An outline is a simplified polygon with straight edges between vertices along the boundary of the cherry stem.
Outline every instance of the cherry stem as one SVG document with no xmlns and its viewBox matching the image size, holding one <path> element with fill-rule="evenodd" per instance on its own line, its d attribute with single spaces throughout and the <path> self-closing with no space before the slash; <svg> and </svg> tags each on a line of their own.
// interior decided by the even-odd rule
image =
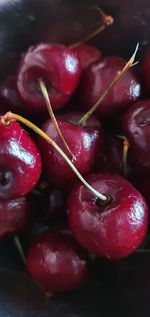
<svg viewBox="0 0 150 317">
<path fill-rule="evenodd" d="M 127 173 L 127 159 L 128 155 L 129 143 L 127 139 L 126 138 L 123 142 L 123 174 L 126 179 Z"/>
<path fill-rule="evenodd" d="M 14 238 L 14 242 L 20 256 L 24 264 L 26 265 L 26 258 L 21 244 L 20 240 L 18 236 L 15 236 Z"/>
<path fill-rule="evenodd" d="M 113 24 L 114 20 L 112 16 L 108 15 L 100 8 L 96 6 L 94 8 L 99 12 L 102 20 L 102 25 L 98 28 L 92 32 L 88 35 L 83 38 L 83 39 L 76 42 L 70 45 L 69 46 L 70 49 L 73 49 L 88 41 L 100 33 L 107 27 Z"/>
<path fill-rule="evenodd" d="M 100 105 L 110 92 L 112 89 L 116 84 L 123 76 L 129 69 L 130 68 L 135 65 L 134 62 L 139 46 L 139 42 L 136 46 L 135 50 L 133 54 L 122 70 L 118 72 L 116 76 L 106 90 L 102 95 L 100 98 L 92 108 L 79 120 L 78 125 L 80 125 L 84 126 L 89 117 L 95 112 Z"/>
<path fill-rule="evenodd" d="M 71 158 L 75 158 L 74 157 L 67 144 L 62 134 L 58 124 L 52 108 L 49 97 L 47 89 L 45 84 L 43 80 L 41 79 L 39 79 L 39 83 L 42 94 L 44 99 L 47 106 L 48 111 L 51 119 L 62 142 L 67 150 L 69 154 L 70 157 L 71 155 Z"/>
<path fill-rule="evenodd" d="M 100 193 L 96 190 L 89 184 L 86 181 L 79 172 L 76 168 L 72 162 L 61 148 L 57 145 L 55 141 L 53 140 L 45 133 L 38 127 L 30 121 L 23 117 L 17 114 L 11 113 L 12 112 L 8 112 L 0 118 L 2 125 L 3 123 L 6 127 L 7 126 L 9 125 L 11 121 L 16 121 L 16 120 L 22 123 L 31 129 L 40 136 L 48 143 L 55 148 L 56 151 L 63 157 L 66 162 L 71 168 L 78 178 L 93 194 L 95 196 L 103 201 L 109 200 L 108 199 L 108 197 Z"/>
<path fill-rule="evenodd" d="M 119 134 L 115 135 L 115 137 L 119 139 L 124 141 L 126 138 L 125 136 L 121 135 L 117 135 Z"/>
</svg>

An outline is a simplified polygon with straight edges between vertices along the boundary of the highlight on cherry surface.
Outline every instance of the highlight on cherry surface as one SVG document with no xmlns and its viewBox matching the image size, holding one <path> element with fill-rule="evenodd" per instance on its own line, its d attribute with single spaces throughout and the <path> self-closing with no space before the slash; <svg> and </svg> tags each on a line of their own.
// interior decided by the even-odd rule
<svg viewBox="0 0 150 317">
<path fill-rule="evenodd" d="M 90 190 L 92 194 L 104 202 L 108 201 L 109 199 L 110 198 L 106 196 L 96 190 L 89 184 L 87 182 L 82 176 L 72 162 L 61 148 L 56 144 L 54 140 L 53 140 L 44 132 L 37 126 L 33 123 L 27 119 L 17 114 L 15 114 L 11 112 L 7 112 L 6 114 L 0 117 L 0 119 L 1 123 L 5 126 L 9 126 L 9 124 L 13 121 L 18 121 L 26 126 L 32 130 L 45 140 L 48 143 L 55 148 L 55 149 L 63 158 L 73 171 L 81 182 L 86 186 L 86 188 Z"/>
<path fill-rule="evenodd" d="M 93 107 L 79 120 L 78 124 L 84 126 L 89 117 L 94 113 L 101 104 L 103 101 L 105 99 L 112 89 L 117 83 L 124 75 L 130 68 L 137 64 L 137 62 L 135 62 L 135 58 L 138 50 L 139 48 L 139 43 L 137 43 L 135 50 L 133 54 L 126 64 L 123 68 L 123 69 L 118 72 L 113 80 L 106 90 L 99 99 Z"/>
</svg>

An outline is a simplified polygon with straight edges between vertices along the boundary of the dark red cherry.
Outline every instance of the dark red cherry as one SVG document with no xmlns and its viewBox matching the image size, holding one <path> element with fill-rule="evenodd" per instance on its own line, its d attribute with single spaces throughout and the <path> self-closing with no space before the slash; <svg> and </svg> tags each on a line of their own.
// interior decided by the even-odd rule
<svg viewBox="0 0 150 317">
<path fill-rule="evenodd" d="M 83 70 L 88 67 L 88 66 L 94 62 L 95 62 L 101 59 L 102 54 L 101 53 L 98 49 L 91 45 L 86 44 L 82 44 L 74 48 L 73 49 L 74 52 L 77 53 L 80 63 L 82 71 Z"/>
<path fill-rule="evenodd" d="M 42 113 L 47 111 L 44 99 L 40 91 L 38 79 L 42 79 L 47 86 L 49 96 L 53 109 L 61 108 L 70 98 L 74 92 L 79 82 L 81 70 L 77 54 L 72 51 L 68 48 L 62 45 L 58 44 L 41 44 L 35 47 L 31 47 L 28 51 L 24 56 L 21 62 L 18 73 L 17 82 L 17 87 L 21 100 L 25 103 L 26 109 L 32 113 Z"/>
<path fill-rule="evenodd" d="M 150 95 L 150 48 L 149 48 L 145 56 L 143 66 L 143 74 L 145 86 L 149 95 Z"/>
<path fill-rule="evenodd" d="M 123 157 L 124 141 L 116 136 L 110 135 L 111 134 L 106 134 L 105 136 L 104 147 L 103 156 L 100 152 L 100 157 L 99 161 L 97 165 L 97 170 L 100 172 L 106 172 L 118 174 L 123 176 L 124 174 L 124 166 Z M 130 162 L 130 153 L 128 149 L 127 158 L 127 162 L 126 177 L 131 175 L 132 171 L 131 165 Z"/>
<path fill-rule="evenodd" d="M 18 234 L 24 230 L 28 224 L 30 216 L 30 207 L 28 199 L 25 197 L 21 197 L 16 199 L 10 200 L 0 200 L 0 239 L 1 239 L 10 235 Z"/>
<path fill-rule="evenodd" d="M 21 101 L 20 100 L 17 94 L 16 81 L 16 76 L 12 75 L 11 75 L 6 78 L 6 79 L 0 86 L 0 101 L 2 105 L 2 109 L 1 113 L 6 113 L 7 111 L 11 111 L 16 113 L 25 115 L 25 108 Z M 0 108 L 1 110 L 1 105 Z"/>
<path fill-rule="evenodd" d="M 90 185 L 100 192 L 108 197 L 108 201 L 104 203 L 95 197 L 91 193 L 85 186 L 80 183 L 76 184 L 70 195 L 68 203 L 68 207 L 70 227 L 79 244 L 81 245 L 89 251 L 99 256 L 113 260 L 117 260 L 125 257 L 129 255 L 137 249 L 145 237 L 148 225 L 148 208 L 143 197 L 130 183 L 120 176 L 113 174 L 91 174 L 86 179 Z"/>
<path fill-rule="evenodd" d="M 37 283 L 43 288 L 47 291 L 56 292 L 61 292 L 71 290 L 81 285 L 85 281 L 87 274 L 87 265 L 85 257 L 83 252 L 73 239 L 67 234 L 63 234 L 47 231 L 36 237 L 30 247 L 27 259 L 27 267 L 29 272 Z"/>
<path fill-rule="evenodd" d="M 87 126 L 83 127 L 77 125 L 58 118 L 57 117 L 57 121 L 62 134 L 70 150 L 74 157 L 72 160 L 73 163 L 80 173 L 84 174 L 90 172 L 93 168 L 96 160 L 96 156 L 98 152 L 100 152 L 102 146 L 103 136 L 101 128 L 100 123 L 98 123 L 99 126 L 95 128 L 90 126 L 92 120 L 93 125 L 97 125 L 97 120 L 93 119 L 89 120 L 89 127 L 87 121 Z M 56 185 L 61 186 L 67 185 L 76 180 L 76 176 L 72 170 L 61 156 L 61 155 L 57 153 L 55 149 L 44 140 L 40 137 L 38 141 L 41 153 L 43 160 L 43 164 L 45 172 L 45 175 L 50 182 L 54 182 Z M 52 121 L 49 120 L 43 125 L 42 130 L 52 138 L 65 152 L 71 158 L 68 152 L 64 146 L 58 134 Z M 69 120 L 74 120 L 72 113 Z M 77 114 L 78 118 L 81 118 L 81 114 Z"/>
<path fill-rule="evenodd" d="M 138 186 L 138 189 L 142 194 L 147 201 L 149 204 L 150 202 L 150 178 L 148 177 L 149 178 L 144 177 L 144 178 L 141 177 L 138 181 L 137 188 Z"/>
<path fill-rule="evenodd" d="M 41 196 L 40 209 L 39 219 L 40 223 L 42 223 L 46 225 L 53 223 L 53 222 L 58 223 L 65 217 L 66 213 L 66 209 L 67 203 L 66 204 L 67 197 L 66 199 L 67 194 L 65 191 L 56 186 L 52 185 L 50 185 L 41 192 Z"/>
<path fill-rule="evenodd" d="M 126 136 L 130 144 L 130 148 L 132 159 L 134 166 L 134 168 L 136 168 L 137 173 L 144 174 L 142 173 L 150 175 L 150 100 L 144 100 L 134 104 L 129 108 L 124 117 L 123 122 L 123 129 Z"/>
<path fill-rule="evenodd" d="M 125 66 L 126 62 L 122 58 L 113 56 L 109 56 L 102 59 L 90 65 L 83 73 L 79 87 L 79 96 L 81 104 L 87 110 L 91 108 L 99 99 L 106 90 L 116 76 L 119 71 Z M 139 98 L 141 93 L 141 85 L 137 76 L 134 69 L 130 68 L 126 73 L 120 80 L 113 88 L 109 94 L 104 100 L 97 110 L 97 112 L 101 117 L 105 117 L 119 113 L 125 109 L 131 104 Z"/>
<path fill-rule="evenodd" d="M 41 163 L 41 159 L 39 151 L 36 145 L 29 135 L 28 135 L 18 123 L 14 121 L 9 126 L 5 126 L 0 122 L 0 198 L 2 199 L 7 198 L 12 199 L 26 194 L 31 191 L 38 181 L 41 174 L 41 170 L 42 168 Z"/>
</svg>

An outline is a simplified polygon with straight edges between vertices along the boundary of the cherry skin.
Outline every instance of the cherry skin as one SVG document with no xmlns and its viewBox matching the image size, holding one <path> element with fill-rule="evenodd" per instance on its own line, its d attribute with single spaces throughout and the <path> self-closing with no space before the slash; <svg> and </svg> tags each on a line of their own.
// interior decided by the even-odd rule
<svg viewBox="0 0 150 317">
<path fill-rule="evenodd" d="M 41 163 L 41 159 L 39 151 L 36 145 L 29 135 L 22 128 L 18 122 L 12 121 L 9 126 L 5 126 L 0 122 L 0 198 L 2 199 L 9 198 L 7 199 L 17 198 L 20 196 L 24 195 L 31 191 L 38 181 L 40 177 L 42 167 Z"/>
<path fill-rule="evenodd" d="M 145 178 L 147 177 L 142 178 L 142 176 L 138 181 L 138 182 L 137 186 L 139 191 L 140 191 L 148 203 L 150 203 L 150 178 Z"/>
<path fill-rule="evenodd" d="M 83 73 L 79 87 L 78 92 L 79 97 L 81 104 L 85 109 L 89 109 L 97 102 L 116 76 L 119 71 L 125 66 L 126 62 L 122 58 L 114 56 L 110 56 L 102 59 L 90 65 Z M 139 98 L 141 93 L 141 85 L 137 76 L 134 69 L 130 68 L 126 73 L 120 81 L 114 86 L 109 94 L 102 103 L 97 110 L 100 117 L 108 117 L 117 113 L 119 113 L 125 109 Z"/>
<path fill-rule="evenodd" d="M 148 208 L 144 199 L 140 193 L 127 181 L 118 175 L 106 173 L 107 174 L 92 174 L 87 177 L 87 182 L 98 191 L 109 197 L 108 201 L 104 203 L 100 201 L 95 197 L 80 183 L 76 184 L 71 193 L 68 201 L 69 219 L 70 227 L 79 244 L 89 251 L 97 255 L 98 256 L 112 260 L 119 260 L 129 255 L 137 249 L 145 237 L 148 226 Z"/>
<path fill-rule="evenodd" d="M 123 153 L 124 144 L 122 139 L 120 139 L 116 136 L 111 135 L 109 134 L 105 134 L 104 148 L 103 157 L 100 153 L 100 157 L 99 161 L 97 165 L 97 171 L 102 172 L 106 172 L 118 174 L 122 176 L 124 175 Z M 130 162 L 130 150 L 128 150 L 127 157 L 127 173 L 126 177 L 129 177 L 133 173 L 132 168 Z"/>
<path fill-rule="evenodd" d="M 81 285 L 85 281 L 87 274 L 87 266 L 86 259 L 82 250 L 76 243 L 68 234 L 64 234 L 47 231 L 40 235 L 35 238 L 31 245 L 27 258 L 27 267 L 29 272 L 32 276 L 35 281 L 46 291 L 55 292 L 59 292 L 68 291 L 73 289 Z"/>
<path fill-rule="evenodd" d="M 17 80 L 17 84 L 18 92 L 22 101 L 25 105 L 27 110 L 33 113 L 42 113 L 47 111 L 46 105 L 42 95 L 40 91 L 38 79 L 41 79 L 45 81 L 49 94 L 49 96 L 53 109 L 57 109 L 61 107 L 69 100 L 76 89 L 80 79 L 81 69 L 78 58 L 77 59 L 77 54 L 72 51 L 68 48 L 62 45 L 58 44 L 42 44 L 30 48 L 23 58 L 20 65 L 18 72 Z"/>
<path fill-rule="evenodd" d="M 150 47 L 147 51 L 147 52 L 144 59 L 143 68 L 143 74 L 145 86 L 149 95 L 150 95 Z"/>
<path fill-rule="evenodd" d="M 1 113 L 7 113 L 5 112 L 10 111 L 23 115 L 25 115 L 25 107 L 20 100 L 17 94 L 16 81 L 16 76 L 12 75 L 11 75 L 6 78 L 6 79 L 0 86 L 0 100 L 2 105 L 2 109 Z"/>
<path fill-rule="evenodd" d="M 84 174 L 89 172 L 93 169 L 96 159 L 96 153 L 101 151 L 102 144 L 103 140 L 103 135 L 100 123 L 93 117 L 88 121 L 86 126 L 84 127 L 79 126 L 73 123 L 77 118 L 81 118 L 82 113 L 75 114 L 71 114 L 62 116 L 57 117 L 57 121 L 62 134 L 70 150 L 74 157 L 72 161 L 80 173 Z M 45 176 L 47 177 L 48 181 L 52 182 L 53 181 L 56 185 L 64 187 L 66 185 L 68 185 L 76 180 L 76 176 L 72 170 L 60 155 L 56 151 L 54 148 L 41 138 L 39 138 L 38 141 L 39 146 L 43 160 L 43 164 L 45 172 Z M 68 152 L 62 143 L 53 123 L 50 119 L 42 126 L 42 130 L 47 134 L 64 150 L 67 155 L 69 155 Z"/>
<path fill-rule="evenodd" d="M 67 198 L 66 199 L 67 194 L 66 192 L 58 187 L 51 184 L 51 185 L 44 189 L 42 192 L 40 203 L 40 207 L 39 222 L 46 225 L 50 225 L 50 224 L 62 221 L 66 214 Z"/>
<path fill-rule="evenodd" d="M 30 215 L 30 207 L 29 200 L 25 197 L 20 197 L 20 198 L 8 200 L 9 199 L 1 200 L 0 201 L 0 239 L 2 239 L 10 235 L 14 235 L 22 232 L 27 226 L 29 221 Z"/>
<path fill-rule="evenodd" d="M 102 54 L 101 53 L 98 49 L 93 46 L 86 44 L 82 44 L 74 48 L 73 49 L 74 52 L 77 53 L 80 62 L 81 68 L 82 70 L 86 69 L 88 66 L 97 61 L 101 59 Z"/>
<path fill-rule="evenodd" d="M 131 106 L 125 114 L 123 121 L 123 129 L 126 136 L 130 144 L 130 148 L 132 160 L 135 168 L 138 174 L 144 175 L 150 175 L 150 148 L 149 144 L 150 136 L 150 100 L 144 100 L 136 103 Z"/>
</svg>

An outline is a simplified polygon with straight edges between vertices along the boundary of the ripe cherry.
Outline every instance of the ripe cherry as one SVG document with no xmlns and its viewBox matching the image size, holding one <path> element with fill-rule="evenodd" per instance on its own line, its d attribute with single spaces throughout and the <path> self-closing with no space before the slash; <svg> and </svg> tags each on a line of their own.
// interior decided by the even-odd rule
<svg viewBox="0 0 150 317">
<path fill-rule="evenodd" d="M 29 135 L 25 132 L 21 126 L 16 122 L 14 121 L 9 124 L 9 126 L 5 126 L 0 121 L 0 198 L 2 199 L 6 198 L 10 199 L 19 197 L 26 194 L 31 191 L 38 181 L 40 176 L 42 167 L 41 164 L 41 159 L 39 151 L 36 145 Z"/>
<path fill-rule="evenodd" d="M 71 237 L 64 233 L 59 233 L 47 231 L 40 235 L 35 238 L 30 247 L 27 259 L 27 267 L 29 272 L 37 283 L 43 288 L 47 291 L 54 292 L 61 292 L 71 290 L 81 285 L 85 281 L 87 274 L 87 264 L 85 256 L 82 250 Z"/>
<path fill-rule="evenodd" d="M 143 74 L 145 86 L 149 95 L 150 95 L 150 48 L 149 48 L 145 56 L 143 66 Z"/>
<path fill-rule="evenodd" d="M 33 113 L 42 113 L 47 111 L 46 106 L 44 100 L 40 91 L 38 79 L 42 79 L 46 83 L 48 90 L 50 99 L 53 109 L 57 109 L 63 106 L 70 98 L 74 92 L 79 82 L 80 78 L 81 68 L 76 54 L 68 48 L 62 45 L 58 44 L 41 44 L 35 47 L 31 47 L 22 59 L 18 72 L 17 83 L 18 92 L 22 101 L 25 105 L 27 110 Z"/>
<path fill-rule="evenodd" d="M 110 56 L 102 59 L 90 65 L 83 73 L 79 87 L 79 98 L 82 106 L 86 109 L 90 109 L 99 99 L 106 90 L 117 74 L 124 67 L 126 63 L 122 58 L 114 56 Z M 101 117 L 107 117 L 113 114 L 120 113 L 140 97 L 141 91 L 141 85 L 139 80 L 133 68 L 130 68 L 126 73 L 112 89 L 108 96 L 103 100 L 102 104 L 98 107 L 97 112 Z"/>
<path fill-rule="evenodd" d="M 68 203 L 70 227 L 79 244 L 81 245 L 89 251 L 99 256 L 113 260 L 117 260 L 126 257 L 136 250 L 144 239 L 147 232 L 148 224 L 148 208 L 144 199 L 140 193 L 127 181 L 123 178 L 114 174 L 92 174 L 87 177 L 87 181 L 98 191 L 108 197 L 107 201 L 103 202 L 95 197 L 80 183 L 76 184 L 70 195 Z"/>
<path fill-rule="evenodd" d="M 7 77 L 5 81 L 1 83 L 0 88 L 0 100 L 2 105 L 2 109 L 1 113 L 5 113 L 7 111 L 11 111 L 15 112 L 19 114 L 25 114 L 25 107 L 22 103 L 17 93 L 16 82 L 16 77 L 15 75 L 11 75 Z"/>
<path fill-rule="evenodd" d="M 88 66 L 97 61 L 101 59 L 102 54 L 101 53 L 98 49 L 91 45 L 85 44 L 81 44 L 73 49 L 73 51 L 77 53 L 81 67 L 82 70 L 86 69 Z"/>
<path fill-rule="evenodd" d="M 136 168 L 137 173 L 142 175 L 144 174 L 148 176 L 149 174 L 150 176 L 150 148 L 149 144 L 150 136 L 150 100 L 144 100 L 136 103 L 131 106 L 125 114 L 123 121 L 123 127 L 124 133 L 126 136 L 130 144 L 130 148 L 132 159 L 134 166 L 134 168 Z"/>
<path fill-rule="evenodd" d="M 10 200 L 6 199 L 4 200 L 0 200 L 0 239 L 1 239 L 10 235 L 18 234 L 24 230 L 28 224 L 30 216 L 30 209 L 29 200 L 25 197 L 21 197 L 19 198 Z"/>
<path fill-rule="evenodd" d="M 84 174 L 90 172 L 94 166 L 96 159 L 96 153 L 101 151 L 103 140 L 103 134 L 101 126 L 99 122 L 93 117 L 87 121 L 87 125 L 84 127 L 78 126 L 77 123 L 78 119 L 81 118 L 82 113 L 72 113 L 57 117 L 57 121 L 62 134 L 70 150 L 73 155 L 73 158 L 71 157 L 73 163 L 80 173 Z M 41 138 L 39 138 L 38 142 L 43 160 L 43 164 L 45 171 L 45 175 L 51 183 L 53 181 L 57 185 L 62 186 L 67 185 L 74 181 L 76 178 L 75 174 L 61 156 L 57 153 L 55 149 L 44 140 Z M 64 149 L 65 152 L 68 156 L 68 152 L 62 143 L 53 123 L 50 119 L 43 125 L 42 130 L 52 138 L 60 147 Z"/>
</svg>

